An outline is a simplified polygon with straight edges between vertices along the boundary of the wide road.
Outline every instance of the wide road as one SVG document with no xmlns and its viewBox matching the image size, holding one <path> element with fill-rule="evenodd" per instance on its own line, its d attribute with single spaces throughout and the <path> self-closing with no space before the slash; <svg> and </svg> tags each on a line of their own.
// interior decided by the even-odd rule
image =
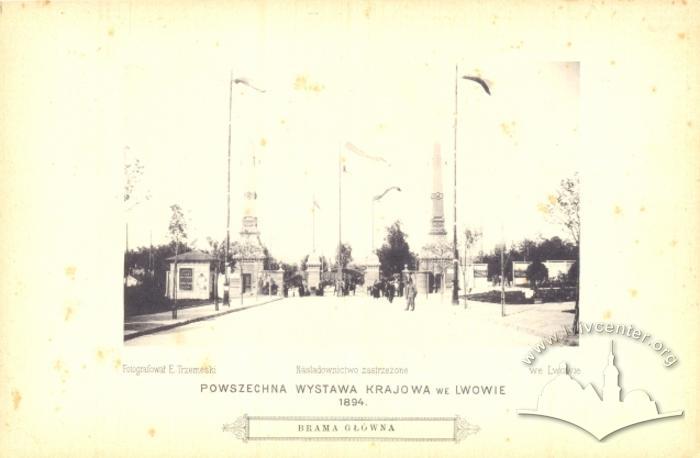
<svg viewBox="0 0 700 458">
<path fill-rule="evenodd" d="M 128 346 L 174 345 L 219 346 L 237 346 L 248 347 L 252 344 L 281 343 L 301 349 L 320 346 L 346 351 L 352 346 L 353 351 L 365 352 L 388 347 L 405 350 L 465 345 L 483 348 L 529 346 L 538 341 L 537 337 L 487 319 L 481 314 L 450 304 L 447 296 L 441 304 L 439 296 L 427 300 L 423 295 L 417 298 L 415 311 L 404 311 L 406 301 L 400 298 L 391 303 L 385 298 L 376 299 L 364 296 L 344 297 L 302 297 L 288 298 L 237 312 L 127 341 Z"/>
</svg>

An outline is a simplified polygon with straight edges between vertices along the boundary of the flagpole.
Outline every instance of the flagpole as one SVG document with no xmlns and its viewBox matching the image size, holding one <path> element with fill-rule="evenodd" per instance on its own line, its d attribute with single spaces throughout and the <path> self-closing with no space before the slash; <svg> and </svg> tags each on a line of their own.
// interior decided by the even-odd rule
<svg viewBox="0 0 700 458">
<path fill-rule="evenodd" d="M 342 278 L 341 253 L 342 245 L 342 177 L 341 154 L 340 144 L 338 147 L 338 241 L 339 239 L 337 254 L 337 269 L 336 290 L 338 296 L 342 296 L 341 282 Z"/>
<path fill-rule="evenodd" d="M 315 195 L 313 196 L 312 209 L 312 253 L 315 253 L 315 222 L 316 202 Z"/>
<path fill-rule="evenodd" d="M 230 73 L 229 92 L 229 104 L 228 137 L 227 162 L 227 200 L 226 223 L 226 242 L 224 263 L 225 285 L 223 299 L 224 304 L 230 307 L 230 282 L 228 264 L 230 245 L 230 205 L 231 163 L 231 129 L 232 107 L 232 96 L 233 74 L 232 69 Z"/>
<path fill-rule="evenodd" d="M 454 120 L 454 141 L 453 160 L 454 176 L 453 199 L 453 211 L 454 215 L 453 226 L 453 272 L 452 295 L 452 305 L 458 305 L 458 296 L 459 292 L 458 277 L 458 260 L 457 237 L 457 138 L 458 116 L 458 67 L 456 64 L 455 69 L 455 97 Z"/>
</svg>

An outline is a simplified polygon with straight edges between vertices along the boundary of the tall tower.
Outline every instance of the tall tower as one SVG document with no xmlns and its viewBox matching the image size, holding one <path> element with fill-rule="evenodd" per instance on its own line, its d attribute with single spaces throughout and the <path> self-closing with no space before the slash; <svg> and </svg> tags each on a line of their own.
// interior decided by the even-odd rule
<svg viewBox="0 0 700 458">
<path fill-rule="evenodd" d="M 451 288 L 451 283 L 453 268 L 453 249 L 447 238 L 447 233 L 445 229 L 444 206 L 444 197 L 442 185 L 442 161 L 439 143 L 435 143 L 432 158 L 432 192 L 430 197 L 432 202 L 432 211 L 431 224 L 428 243 L 422 247 L 419 258 L 419 270 L 427 272 L 426 286 L 429 292 L 442 291 L 446 288 Z"/>
<path fill-rule="evenodd" d="M 244 200 L 244 210 L 242 220 L 242 225 L 239 239 L 232 248 L 233 257 L 237 260 L 236 268 L 232 280 L 232 288 L 236 295 L 250 294 L 261 291 L 264 274 L 263 270 L 265 258 L 265 251 L 260 239 L 260 232 L 258 228 L 258 220 L 256 214 L 256 207 L 257 195 L 255 181 L 255 164 L 256 160 L 254 150 L 251 154 L 249 165 L 245 164 L 242 168 L 243 174 L 242 179 L 244 186 L 243 196 Z"/>
<path fill-rule="evenodd" d="M 258 228 L 258 219 L 256 215 L 256 203 L 257 199 L 256 184 L 256 160 L 254 149 L 251 153 L 250 163 L 249 167 L 243 167 L 244 175 L 243 180 L 245 188 L 243 195 L 244 199 L 244 211 L 242 219 L 242 225 L 240 233 L 240 243 L 245 249 L 247 257 L 258 257 L 263 256 L 263 247 L 260 238 L 260 232 Z"/>
<path fill-rule="evenodd" d="M 603 401 L 606 402 L 614 402 L 612 403 L 620 402 L 619 371 L 614 364 L 613 342 L 611 340 L 610 351 L 608 359 L 608 365 L 604 371 Z"/>
<path fill-rule="evenodd" d="M 442 165 L 440 144 L 435 142 L 432 161 L 433 175 L 433 184 L 431 196 L 432 204 L 432 210 L 431 229 L 430 234 L 434 240 L 433 243 L 444 240 L 447 233 L 445 229 L 443 189 L 442 182 Z"/>
</svg>

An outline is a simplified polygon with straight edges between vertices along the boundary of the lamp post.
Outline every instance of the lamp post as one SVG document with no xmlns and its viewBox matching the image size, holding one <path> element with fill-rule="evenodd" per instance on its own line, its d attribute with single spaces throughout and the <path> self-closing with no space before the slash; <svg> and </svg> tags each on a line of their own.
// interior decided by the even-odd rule
<svg viewBox="0 0 700 458">
<path fill-rule="evenodd" d="M 224 265 L 225 277 L 224 303 L 230 307 L 230 283 L 228 263 L 230 247 L 230 195 L 231 173 L 231 132 L 232 110 L 232 96 L 233 84 L 242 84 L 247 86 L 254 90 L 262 93 L 266 92 L 265 90 L 255 87 L 244 78 L 233 78 L 233 71 L 230 72 L 229 93 L 229 110 L 228 133 L 227 175 L 227 201 L 226 224 L 226 241 Z M 241 292 L 242 295 L 242 287 Z"/>
<path fill-rule="evenodd" d="M 453 153 L 454 177 L 453 200 L 453 210 L 454 214 L 453 227 L 453 262 L 454 266 L 453 271 L 452 300 L 453 305 L 459 305 L 458 294 L 458 267 L 459 263 L 458 259 L 457 240 L 457 138 L 458 116 L 458 67 L 456 64 L 455 69 L 455 97 L 454 120 L 454 149 Z M 478 77 L 470 76 L 462 76 L 463 79 L 469 80 L 478 83 L 489 96 L 490 94 L 490 89 L 484 80 Z"/>
</svg>

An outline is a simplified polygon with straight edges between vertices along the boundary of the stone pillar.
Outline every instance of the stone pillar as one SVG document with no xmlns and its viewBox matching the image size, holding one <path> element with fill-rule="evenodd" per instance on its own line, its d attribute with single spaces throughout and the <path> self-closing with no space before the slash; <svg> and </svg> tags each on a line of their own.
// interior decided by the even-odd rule
<svg viewBox="0 0 700 458">
<path fill-rule="evenodd" d="M 429 290 L 429 271 L 413 271 L 413 277 L 416 287 L 418 294 L 425 294 L 427 298 Z"/>
<path fill-rule="evenodd" d="M 309 289 L 314 288 L 319 289 L 321 278 L 321 265 L 320 258 L 314 254 L 311 254 L 308 259 L 307 264 L 307 285 Z"/>
<path fill-rule="evenodd" d="M 240 267 L 240 263 L 233 269 L 229 266 L 226 268 L 229 269 L 229 285 L 228 289 L 229 293 L 229 302 L 233 296 L 238 296 L 241 294 L 242 282 Z"/>
<path fill-rule="evenodd" d="M 430 235 L 434 236 L 439 240 L 443 240 L 447 233 L 444 226 L 445 221 L 444 216 L 444 210 L 442 186 L 442 163 L 439 143 L 435 143 L 434 148 L 432 165 L 433 167 L 433 187 L 431 196 L 432 204 L 432 214 Z"/>
<path fill-rule="evenodd" d="M 373 285 L 375 281 L 379 279 L 380 275 L 380 265 L 379 260 L 376 254 L 369 254 L 365 259 L 363 263 L 366 268 L 364 278 L 364 286 L 363 291 L 366 291 L 368 287 Z"/>
</svg>

